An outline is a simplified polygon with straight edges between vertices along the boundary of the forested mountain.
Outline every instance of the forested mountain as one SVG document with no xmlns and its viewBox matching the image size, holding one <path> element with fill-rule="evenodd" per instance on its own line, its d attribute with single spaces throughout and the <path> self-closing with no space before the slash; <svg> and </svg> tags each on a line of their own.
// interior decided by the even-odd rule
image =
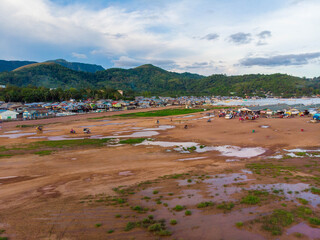
<svg viewBox="0 0 320 240">
<path fill-rule="evenodd" d="M 188 73 L 176 73 L 167 71 L 149 64 L 130 69 L 113 68 L 93 73 L 72 70 L 55 63 L 47 62 L 48 63 L 35 64 L 23 67 L 11 72 L 6 72 L 0 73 L 0 84 L 4 85 L 9 84 L 17 86 L 26 86 L 30 85 L 39 87 L 42 86 L 50 88 L 55 88 L 60 87 L 64 89 L 75 88 L 89 88 L 94 89 L 107 88 L 120 89 L 138 94 L 165 95 L 228 95 L 233 94 L 238 96 L 251 95 L 265 96 L 265 94 L 272 94 L 276 96 L 296 96 L 320 94 L 320 78 L 308 79 L 291 76 L 284 74 L 273 74 L 269 75 L 259 74 L 232 76 L 217 74 L 206 77 L 200 75 Z"/>
<path fill-rule="evenodd" d="M 8 71 L 12 71 L 13 70 L 20 67 L 31 64 L 35 63 L 37 62 L 29 61 L 10 61 L 0 60 L 0 72 Z"/>
<path fill-rule="evenodd" d="M 88 64 L 76 62 L 69 62 L 63 59 L 59 59 L 55 60 L 51 60 L 46 62 L 51 62 L 59 64 L 67 68 L 77 71 L 89 72 L 94 73 L 98 71 L 102 71 L 105 70 L 102 66 L 93 64 Z"/>
<path fill-rule="evenodd" d="M 94 73 L 98 71 L 102 71 L 105 70 L 102 66 L 93 64 L 89 64 L 74 62 L 69 62 L 63 59 L 59 59 L 55 60 L 50 60 L 44 63 L 50 62 L 48 63 L 56 63 L 67 68 L 77 71 L 89 72 Z M 33 65 L 39 62 L 29 61 L 10 61 L 0 60 L 0 72 L 8 71 L 12 71 L 19 68 L 24 67 L 28 67 L 35 66 Z M 41 64 L 43 63 L 38 63 Z"/>
</svg>

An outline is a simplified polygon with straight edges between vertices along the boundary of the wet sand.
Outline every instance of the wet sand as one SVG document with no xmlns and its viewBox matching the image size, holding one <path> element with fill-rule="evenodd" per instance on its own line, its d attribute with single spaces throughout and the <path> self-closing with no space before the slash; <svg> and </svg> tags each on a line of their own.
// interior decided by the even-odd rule
<svg viewBox="0 0 320 240">
<path fill-rule="evenodd" d="M 139 193 L 128 197 L 129 206 L 121 207 L 95 203 L 95 196 L 102 194 L 115 197 L 117 193 L 112 189 L 121 186 L 137 186 L 140 182 L 153 181 L 151 187 L 166 189 L 176 194 L 181 193 L 186 200 L 190 194 L 196 195 L 195 200 L 181 204 L 193 209 L 197 202 L 211 199 L 212 195 L 219 193 L 212 201 L 236 201 L 242 196 L 241 189 L 231 188 L 225 192 L 223 185 L 235 184 L 233 180 L 238 177 L 248 179 L 244 181 L 248 189 L 255 184 L 271 184 L 284 183 L 283 179 L 247 174 L 241 171 L 248 163 L 269 161 L 279 163 L 279 159 L 267 158 L 276 155 L 286 156 L 284 149 L 314 149 L 319 148 L 320 137 L 318 133 L 319 125 L 310 123 L 308 117 L 298 117 L 290 119 L 267 119 L 263 118 L 252 121 L 240 122 L 236 119 L 228 120 L 216 117 L 209 123 L 205 117 L 205 113 L 196 113 L 184 118 L 180 116 L 149 118 L 108 118 L 97 120 L 88 120 L 88 115 L 79 117 L 66 117 L 64 121 L 44 126 L 45 133 L 36 133 L 34 128 L 19 129 L 17 133 L 16 123 L 6 123 L 0 135 L 11 135 L 12 137 L 0 137 L 1 145 L 8 148 L 39 141 L 89 138 L 94 139 L 108 138 L 123 139 L 143 137 L 152 138 L 154 142 L 170 142 L 171 146 L 140 144 L 108 144 L 98 147 L 76 147 L 68 149 L 63 148 L 54 151 L 51 155 L 41 156 L 26 152 L 11 157 L 0 157 L 0 229 L 5 229 L 10 239 L 132 239 L 157 239 L 158 237 L 139 227 L 129 232 L 122 231 L 128 221 L 135 221 L 144 216 L 132 212 L 130 206 L 146 204 L 141 198 L 144 194 Z M 167 227 L 174 233 L 171 238 L 194 239 L 273 239 L 272 235 L 259 230 L 253 230 L 247 225 L 242 229 L 234 227 L 235 222 L 242 221 L 247 222 L 257 217 L 248 206 L 238 206 L 229 215 L 217 210 L 207 212 L 195 208 L 191 217 L 185 217 L 183 213 L 175 215 L 153 203 L 149 208 L 155 208 L 151 214 L 158 218 L 177 218 L 182 224 Z M 189 172 L 196 174 L 204 174 L 209 176 L 199 185 L 188 184 L 187 177 L 180 179 L 186 183 L 180 186 L 176 180 L 166 180 L 158 184 L 153 182 L 161 176 Z M 318 158 L 312 158 L 307 156 L 304 163 L 297 157 L 286 160 L 285 164 L 296 164 L 300 167 L 313 161 L 319 162 Z M 230 177 L 231 182 L 222 178 L 222 183 L 211 187 L 213 175 L 229 173 L 237 174 Z M 309 172 L 303 168 L 297 174 L 317 176 L 319 172 Z M 268 207 L 259 206 L 261 212 L 272 211 L 272 201 Z M 54 123 L 54 119 L 37 120 L 36 124 Z M 310 197 L 311 207 L 318 213 L 317 199 L 312 202 Z M 81 129 L 86 126 L 90 126 L 91 134 L 83 134 Z M 92 195 L 92 203 L 81 203 L 82 199 Z M 175 197 L 168 204 L 170 209 L 179 202 Z M 129 217 L 116 219 L 114 215 L 119 213 Z M 290 239 L 289 235 L 283 234 L 280 239 Z M 105 232 L 111 229 L 116 229 L 115 233 L 109 234 Z M 184 145 L 179 148 L 179 143 L 190 142 L 190 145 Z M 71 128 L 76 130 L 76 134 L 69 134 Z M 35 124 L 35 120 L 30 122 L 21 124 Z M 102 221 L 102 227 L 94 227 Z M 292 183 L 299 184 L 298 180 L 294 179 Z M 317 184 L 312 180 L 306 184 Z M 201 191 L 194 194 L 192 189 Z M 197 146 L 196 150 L 187 148 Z M 155 124 L 158 118 L 161 124 Z M 231 146 L 227 150 L 222 146 Z M 188 129 L 183 128 L 187 123 Z M 104 115 L 98 114 L 89 117 Z M 260 149 L 257 153 L 254 149 Z"/>
</svg>

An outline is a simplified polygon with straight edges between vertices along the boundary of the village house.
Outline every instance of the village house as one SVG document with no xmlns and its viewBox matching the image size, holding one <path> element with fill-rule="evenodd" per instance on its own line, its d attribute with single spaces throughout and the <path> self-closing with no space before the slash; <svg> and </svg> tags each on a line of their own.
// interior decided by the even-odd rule
<svg viewBox="0 0 320 240">
<path fill-rule="evenodd" d="M 0 119 L 3 120 L 12 120 L 17 119 L 17 115 L 18 115 L 20 114 L 14 111 L 8 110 L 0 110 Z"/>
</svg>

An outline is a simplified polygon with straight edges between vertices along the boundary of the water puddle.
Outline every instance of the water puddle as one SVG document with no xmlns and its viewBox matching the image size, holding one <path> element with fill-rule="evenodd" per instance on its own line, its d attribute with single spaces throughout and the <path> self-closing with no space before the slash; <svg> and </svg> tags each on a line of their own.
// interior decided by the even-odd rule
<svg viewBox="0 0 320 240">
<path fill-rule="evenodd" d="M 318 228 L 313 228 L 306 224 L 307 223 L 302 222 L 292 227 L 287 230 L 287 235 L 294 233 L 300 233 L 307 236 L 312 239 L 318 239 L 320 235 L 320 229 Z"/>
<path fill-rule="evenodd" d="M 243 183 L 254 179 L 248 179 L 247 175 L 242 173 L 234 173 L 230 174 L 218 174 L 209 179 L 205 179 L 203 182 L 207 184 L 208 184 L 208 193 L 212 196 L 214 196 L 214 200 L 217 201 L 232 201 L 236 199 L 231 198 L 231 195 L 235 193 L 241 192 L 243 186 L 237 187 L 239 186 L 234 186 L 233 184 L 239 183 Z M 227 185 L 232 185 L 230 186 Z"/>
<path fill-rule="evenodd" d="M 67 136 L 63 135 L 61 136 L 51 136 L 47 137 L 48 140 L 53 141 L 68 140 L 76 140 L 85 139 L 83 138 L 71 138 Z"/>
<path fill-rule="evenodd" d="M 150 137 L 154 136 L 159 135 L 159 133 L 155 131 L 138 131 L 140 132 L 135 132 L 131 134 L 125 135 L 116 135 L 117 138 L 133 138 L 146 137 Z M 113 136 L 107 136 L 103 138 L 111 138 L 115 137 L 115 135 Z"/>
<path fill-rule="evenodd" d="M 197 150 L 196 151 L 200 153 L 202 152 L 213 151 L 219 151 L 222 156 L 232 157 L 243 158 L 250 158 L 259 156 L 266 152 L 267 151 L 263 148 L 259 147 L 247 147 L 243 148 L 236 146 L 224 145 L 226 146 L 211 147 L 197 148 Z"/>
<path fill-rule="evenodd" d="M 121 176 L 130 176 L 134 174 L 130 171 L 123 171 L 118 173 L 120 177 Z"/>
<path fill-rule="evenodd" d="M 144 128 L 142 127 L 133 127 L 130 129 L 135 130 L 140 130 Z"/>
<path fill-rule="evenodd" d="M 120 123 L 114 122 L 116 123 L 109 123 L 101 125 L 99 126 L 103 126 L 114 125 L 122 125 L 126 123 Z"/>
<path fill-rule="evenodd" d="M 200 153 L 202 153 L 210 151 L 218 151 L 223 156 L 231 157 L 244 158 L 250 158 L 258 156 L 266 152 L 267 151 L 263 148 L 259 147 L 250 147 L 242 148 L 240 147 L 227 145 L 223 146 L 212 147 L 202 146 L 197 143 L 193 142 L 176 142 L 156 141 L 148 141 L 148 140 L 136 145 L 151 145 L 163 147 L 176 147 L 173 149 L 181 153 L 190 153 L 187 148 L 194 148 L 193 151 Z"/>
<path fill-rule="evenodd" d="M 22 130 L 15 130 L 11 131 L 3 132 L 6 134 L 10 134 L 22 132 Z"/>
<path fill-rule="evenodd" d="M 0 137 L 14 139 L 26 136 L 36 135 L 38 133 L 15 133 L 17 134 L 12 134 L 0 135 Z"/>
<path fill-rule="evenodd" d="M 147 140 L 139 144 L 136 145 L 150 145 L 164 147 L 182 147 L 186 148 L 191 147 L 197 145 L 197 143 L 193 142 L 173 142 L 157 141 L 149 141 Z"/>
<path fill-rule="evenodd" d="M 177 118 L 188 118 L 196 116 L 194 115 L 188 115 L 184 116 L 176 117 Z"/>
<path fill-rule="evenodd" d="M 227 159 L 226 162 L 237 162 L 241 160 L 238 159 Z"/>
<path fill-rule="evenodd" d="M 231 201 L 236 200 L 230 197 L 232 194 L 243 191 L 242 190 L 243 186 L 238 187 L 238 186 L 233 185 L 233 184 L 246 182 L 254 179 L 248 179 L 247 175 L 246 174 L 251 174 L 251 171 L 244 170 L 245 174 L 243 173 L 220 174 L 215 175 L 205 179 L 201 182 L 207 184 L 207 190 L 206 192 L 212 197 L 214 201 Z M 176 180 L 179 186 L 183 186 L 196 184 L 197 182 L 202 180 L 189 178 L 191 179 L 191 181 L 187 179 L 183 180 Z"/>
<path fill-rule="evenodd" d="M 283 157 L 283 155 L 276 155 L 274 156 L 269 156 L 266 158 L 277 159 L 282 159 Z"/>
<path fill-rule="evenodd" d="M 145 131 L 153 131 L 164 130 L 171 129 L 175 128 L 175 126 L 169 125 L 161 125 L 155 128 L 146 128 L 142 129 Z"/>
<path fill-rule="evenodd" d="M 26 137 L 29 139 L 44 139 L 48 137 L 45 136 L 36 136 L 32 137 Z"/>
<path fill-rule="evenodd" d="M 0 180 L 9 179 L 16 178 L 19 176 L 8 176 L 4 177 L 0 177 Z"/>
<path fill-rule="evenodd" d="M 200 190 L 190 189 L 186 189 L 188 190 L 182 190 L 181 194 L 177 195 L 172 199 L 168 200 L 163 200 L 163 202 L 167 203 L 170 208 L 172 208 L 176 206 L 176 205 L 189 206 L 194 206 L 200 203 L 200 202 L 209 201 L 212 199 L 205 198 L 201 195 Z"/>
<path fill-rule="evenodd" d="M 320 198 L 318 195 L 314 194 L 309 191 L 305 191 L 311 188 L 309 184 L 302 183 L 292 184 L 282 183 L 278 183 L 276 184 L 259 184 L 251 185 L 249 189 L 247 190 L 261 189 L 281 195 L 285 196 L 287 200 L 291 200 L 297 203 L 299 203 L 297 199 L 298 198 L 302 198 L 306 200 L 314 207 L 316 207 L 319 203 L 320 205 Z"/>
<path fill-rule="evenodd" d="M 292 153 L 301 152 L 320 152 L 320 149 L 313 150 L 307 149 L 309 150 L 305 149 L 302 149 L 299 148 L 295 149 L 289 149 L 291 150 L 284 149 L 284 151 Z"/>
<path fill-rule="evenodd" d="M 265 128 L 263 129 L 270 128 L 270 126 L 266 125 L 261 125 L 260 128 Z"/>
<path fill-rule="evenodd" d="M 208 158 L 206 157 L 196 157 L 192 158 L 187 158 L 179 159 L 176 161 L 187 161 L 198 160 Z"/>
<path fill-rule="evenodd" d="M 245 169 L 240 170 L 244 173 L 249 174 L 253 174 L 253 172 L 249 170 Z"/>
<path fill-rule="evenodd" d="M 95 127 L 104 126 L 100 124 L 101 125 L 91 125 L 79 126 L 79 128 L 86 128 Z"/>
</svg>

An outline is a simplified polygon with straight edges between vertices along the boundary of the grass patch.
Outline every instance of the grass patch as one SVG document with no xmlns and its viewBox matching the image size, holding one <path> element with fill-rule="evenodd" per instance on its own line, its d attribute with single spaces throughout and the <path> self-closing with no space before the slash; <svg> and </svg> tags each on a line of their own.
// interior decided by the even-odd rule
<svg viewBox="0 0 320 240">
<path fill-rule="evenodd" d="M 274 210 L 272 214 L 268 216 L 264 216 L 262 219 L 262 229 L 268 231 L 269 231 L 273 234 L 271 235 L 281 235 L 283 232 L 283 227 L 284 227 L 288 226 L 294 222 L 294 216 L 292 213 L 285 210 L 279 209 L 275 210 Z"/>
<path fill-rule="evenodd" d="M 180 205 L 177 205 L 172 209 L 176 211 L 181 211 L 185 209 L 185 207 Z"/>
<path fill-rule="evenodd" d="M 153 111 L 145 112 L 139 112 L 124 114 L 115 115 L 112 117 L 130 117 L 134 118 L 139 117 L 159 117 L 166 116 L 179 115 L 195 113 L 204 111 L 202 110 L 204 109 L 166 109 L 162 110 Z"/>
<path fill-rule="evenodd" d="M 102 146 L 110 140 L 109 138 L 104 138 L 106 139 L 82 139 L 68 140 L 50 141 L 42 141 L 36 142 L 30 145 L 34 145 L 36 147 L 44 146 L 48 147 L 57 148 L 72 147 L 93 145 L 96 146 Z"/>
<path fill-rule="evenodd" d="M 170 222 L 171 225 L 176 225 L 177 224 L 177 220 L 173 219 L 171 219 Z"/>
<path fill-rule="evenodd" d="M 305 152 L 296 152 L 295 155 L 298 156 L 306 156 L 308 154 Z"/>
<path fill-rule="evenodd" d="M 102 226 L 102 224 L 100 223 L 96 223 L 95 226 L 96 227 L 98 228 Z"/>
<path fill-rule="evenodd" d="M 77 147 L 88 146 L 97 147 L 102 146 L 106 143 L 112 139 L 106 138 L 104 139 L 75 139 L 55 141 L 40 141 L 32 143 L 26 144 L 24 144 L 17 146 L 9 148 L 1 147 L 0 149 L 0 153 L 1 151 L 0 157 L 10 157 L 16 155 L 29 153 L 33 153 L 42 156 L 49 155 L 53 152 L 51 151 L 57 150 L 63 148 L 72 148 Z"/>
<path fill-rule="evenodd" d="M 250 170 L 256 174 L 262 174 L 267 175 L 278 176 L 282 174 L 287 174 L 291 173 L 288 171 L 295 171 L 296 169 L 295 167 L 291 166 L 276 165 L 271 163 L 249 163 L 251 164 L 246 164 L 246 168 L 250 169 Z"/>
<path fill-rule="evenodd" d="M 313 187 L 310 189 L 311 193 L 320 195 L 320 189 L 318 189 Z"/>
<path fill-rule="evenodd" d="M 234 203 L 231 202 L 229 203 L 224 202 L 218 205 L 217 206 L 218 209 L 226 210 L 230 210 L 235 206 Z"/>
<path fill-rule="evenodd" d="M 194 152 L 196 150 L 196 146 L 191 146 L 193 147 L 186 147 L 188 148 L 183 147 L 184 152 L 185 151 Z"/>
<path fill-rule="evenodd" d="M 239 228 L 243 226 L 243 222 L 239 221 L 241 222 L 237 222 L 236 224 L 236 228 L 237 227 Z"/>
<path fill-rule="evenodd" d="M 170 236 L 172 233 L 166 229 L 165 219 L 158 220 L 154 220 L 153 216 L 149 214 L 148 218 L 144 218 L 142 221 L 136 222 L 128 222 L 125 228 L 125 231 L 129 231 L 136 227 L 142 227 L 146 229 L 156 235 L 161 236 Z M 173 224 L 175 220 L 171 220 Z"/>
<path fill-rule="evenodd" d="M 125 231 L 129 231 L 135 228 L 137 224 L 134 222 L 128 222 L 124 230 Z"/>
<path fill-rule="evenodd" d="M 111 229 L 106 232 L 109 234 L 110 234 L 114 232 L 114 231 L 115 230 Z"/>
<path fill-rule="evenodd" d="M 192 212 L 190 210 L 186 210 L 185 213 L 186 216 L 188 216 L 192 215 Z"/>
<path fill-rule="evenodd" d="M 209 202 L 202 202 L 197 205 L 197 208 L 205 208 L 211 206 L 213 206 L 215 204 L 211 201 L 207 201 Z"/>
<path fill-rule="evenodd" d="M 0 154 L 0 158 L 12 157 L 14 155 L 12 154 Z"/>
<path fill-rule="evenodd" d="M 40 125 L 38 124 L 34 124 L 32 125 L 16 125 L 16 128 L 23 128 L 36 127 Z M 42 126 L 45 124 L 41 124 Z"/>
<path fill-rule="evenodd" d="M 241 203 L 252 205 L 254 205 L 260 203 L 260 201 L 261 201 L 259 197 L 254 195 L 249 195 L 247 196 L 242 198 Z"/>
<path fill-rule="evenodd" d="M 320 225 L 320 219 L 315 217 L 311 218 L 309 218 L 309 223 L 313 225 Z"/>
<path fill-rule="evenodd" d="M 309 202 L 307 200 L 302 198 L 298 198 L 298 201 L 304 205 L 307 205 Z"/>
<path fill-rule="evenodd" d="M 43 151 L 38 151 L 33 154 L 35 154 L 41 156 L 52 155 L 50 154 L 54 151 L 50 150 L 41 150 Z"/>
<path fill-rule="evenodd" d="M 137 144 L 141 143 L 147 139 L 145 138 L 133 138 L 131 139 L 121 140 L 120 139 L 119 144 Z"/>
<path fill-rule="evenodd" d="M 148 211 L 149 209 L 148 208 L 144 208 L 140 206 L 134 206 L 136 207 L 131 207 L 131 209 L 138 212 L 139 213 L 144 213 Z"/>
<path fill-rule="evenodd" d="M 4 146 L 0 146 L 0 152 L 7 151 L 7 148 Z"/>
</svg>

